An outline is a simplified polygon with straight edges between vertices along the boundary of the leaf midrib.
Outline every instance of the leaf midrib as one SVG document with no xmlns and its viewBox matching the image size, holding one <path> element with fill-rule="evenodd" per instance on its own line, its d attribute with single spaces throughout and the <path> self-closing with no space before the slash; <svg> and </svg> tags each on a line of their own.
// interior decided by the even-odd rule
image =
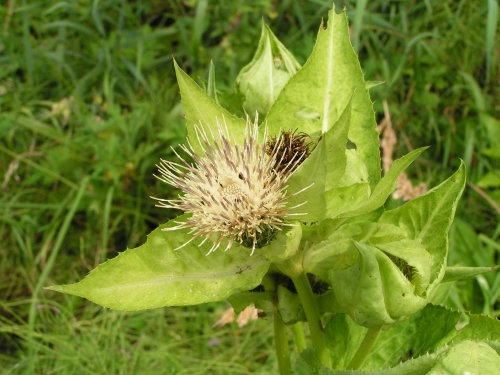
<svg viewBox="0 0 500 375">
<path fill-rule="evenodd" d="M 195 273 L 187 275 L 179 275 L 163 277 L 159 279 L 154 280 L 130 283 L 99 288 L 94 288 L 92 289 L 102 291 L 115 290 L 151 285 L 165 284 L 178 281 L 201 280 L 206 281 L 210 280 L 226 278 L 231 277 L 240 277 L 245 274 L 245 271 L 241 272 L 242 269 L 234 268 L 235 269 L 228 270 L 224 272 L 214 273 Z M 246 271 L 248 272 L 253 271 L 257 268 L 262 266 L 263 262 Z"/>
</svg>

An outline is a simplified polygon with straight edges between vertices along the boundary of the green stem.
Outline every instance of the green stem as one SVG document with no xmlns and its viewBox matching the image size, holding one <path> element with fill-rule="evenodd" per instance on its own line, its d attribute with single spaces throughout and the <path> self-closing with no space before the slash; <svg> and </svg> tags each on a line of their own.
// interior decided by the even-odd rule
<svg viewBox="0 0 500 375">
<path fill-rule="evenodd" d="M 300 353 L 307 348 L 302 322 L 297 322 L 296 324 L 292 325 L 292 329 L 299 354 Z"/>
<path fill-rule="evenodd" d="M 278 264 L 277 265 L 284 274 L 291 278 L 297 291 L 309 325 L 311 338 L 317 357 L 324 365 L 331 367 L 331 360 L 326 345 L 326 340 L 322 325 L 318 306 L 308 279 L 306 274 L 302 266 L 302 261 L 300 253 L 294 257 Z"/>
<path fill-rule="evenodd" d="M 296 275 L 288 275 L 291 277 L 297 291 L 303 307 L 309 325 L 311 337 L 316 354 L 321 363 L 331 368 L 331 360 L 326 345 L 326 340 L 321 321 L 318 306 L 308 279 L 305 273 L 302 272 Z"/>
<path fill-rule="evenodd" d="M 381 326 L 376 328 L 372 328 L 368 329 L 364 339 L 358 349 L 354 356 L 350 362 L 347 367 L 348 370 L 356 370 L 360 368 L 369 353 L 381 330 Z"/>
<path fill-rule="evenodd" d="M 292 375 L 292 369 L 290 357 L 289 353 L 288 340 L 285 323 L 284 325 L 281 317 L 275 308 L 274 315 L 274 332 L 275 344 L 277 356 L 279 367 L 280 375 Z"/>
</svg>

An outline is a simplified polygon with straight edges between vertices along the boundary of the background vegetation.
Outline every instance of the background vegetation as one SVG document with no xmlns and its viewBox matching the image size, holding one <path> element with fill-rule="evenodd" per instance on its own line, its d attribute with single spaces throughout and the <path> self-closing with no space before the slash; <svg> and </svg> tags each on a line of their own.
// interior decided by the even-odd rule
<svg viewBox="0 0 500 375">
<path fill-rule="evenodd" d="M 170 147 L 184 141 L 185 133 L 172 56 L 194 78 L 206 79 L 210 60 L 215 61 L 217 85 L 221 91 L 232 90 L 237 73 L 251 59 L 259 37 L 261 17 L 303 64 L 313 47 L 318 26 L 331 6 L 331 1 L 212 0 L 158 1 L 95 0 L 91 2 L 8 0 L 0 10 L 0 374 L 174 374 L 274 374 L 277 370 L 270 323 L 261 320 L 241 329 L 235 326 L 211 327 L 228 304 L 221 303 L 185 308 L 166 308 L 134 313 L 105 310 L 80 298 L 44 291 L 42 286 L 76 282 L 99 263 L 125 249 L 140 245 L 150 231 L 176 214 L 156 208 L 150 196 L 166 197 L 178 194 L 154 179 L 155 163 L 172 155 Z M 500 60 L 497 1 L 442 0 L 365 1 L 335 1 L 338 11 L 347 6 L 353 43 L 367 80 L 386 82 L 370 90 L 379 122 L 390 117 L 398 139 L 395 157 L 427 144 L 432 146 L 410 171 L 413 182 L 433 186 L 455 171 L 462 157 L 468 168 L 469 182 L 450 235 L 450 264 L 481 266 L 497 264 L 500 250 Z M 478 313 L 500 316 L 500 274 L 487 274 L 466 282 L 446 284 L 435 297 L 435 302 Z M 393 207 L 403 202 L 393 199 L 386 205 Z"/>
</svg>

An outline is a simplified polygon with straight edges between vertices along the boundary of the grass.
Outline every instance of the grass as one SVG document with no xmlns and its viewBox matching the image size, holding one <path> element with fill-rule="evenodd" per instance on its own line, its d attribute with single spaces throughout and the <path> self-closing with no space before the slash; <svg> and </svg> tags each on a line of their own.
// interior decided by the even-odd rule
<svg viewBox="0 0 500 375">
<path fill-rule="evenodd" d="M 227 303 L 136 312 L 108 311 L 81 299 L 42 290 L 45 285 L 76 282 L 99 263 L 125 249 L 141 244 L 151 230 L 176 214 L 155 208 L 149 196 L 164 197 L 177 194 L 151 176 L 159 159 L 172 157 L 169 146 L 182 142 L 185 134 L 172 63 L 173 56 L 192 77 L 207 79 L 210 61 L 214 60 L 218 90 L 231 90 L 238 71 L 251 59 L 261 29 L 255 26 L 263 16 L 277 35 L 303 64 L 313 47 L 319 20 L 326 17 L 331 1 L 244 2 L 202 1 L 138 2 L 111 0 L 83 3 L 10 1 L 0 7 L 0 176 L 0 374 L 80 374 L 116 373 L 215 374 L 276 373 L 270 321 L 260 320 L 240 329 L 233 326 L 212 328 Z M 370 90 L 380 122 L 384 116 L 383 101 L 387 101 L 399 142 L 395 149 L 398 156 L 420 146 L 433 146 L 409 172 L 415 182 L 425 181 L 431 187 L 452 173 L 461 157 L 467 164 L 469 185 L 460 204 L 450 236 L 450 263 L 483 266 L 497 264 L 500 247 L 500 183 L 490 176 L 500 176 L 500 86 L 498 38 L 498 2 L 442 1 L 389 1 L 336 1 L 337 11 L 346 5 L 350 21 L 354 47 L 359 53 L 366 80 L 386 82 Z M 441 289 L 436 301 L 475 312 L 499 316 L 500 274 L 487 274 L 468 282 L 452 283 Z"/>
</svg>

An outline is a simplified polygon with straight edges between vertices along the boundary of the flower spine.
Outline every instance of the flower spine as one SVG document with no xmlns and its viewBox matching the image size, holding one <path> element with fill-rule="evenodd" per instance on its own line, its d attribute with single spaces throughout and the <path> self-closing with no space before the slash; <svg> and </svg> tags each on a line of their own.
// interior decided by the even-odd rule
<svg viewBox="0 0 500 375">
<path fill-rule="evenodd" d="M 179 209 L 192 215 L 186 222 L 176 222 L 177 226 L 162 229 L 167 231 L 188 228 L 193 237 L 177 249 L 182 247 L 199 237 L 203 238 L 199 247 L 212 237 L 213 243 L 207 255 L 214 251 L 227 239 L 226 250 L 230 248 L 235 240 L 244 244 L 251 238 L 252 255 L 258 245 L 260 236 L 275 232 L 287 225 L 284 220 L 290 216 L 305 215 L 300 213 L 289 213 L 289 211 L 305 204 L 305 202 L 293 207 L 287 207 L 286 200 L 310 187 L 309 186 L 287 197 L 285 184 L 296 167 L 303 161 L 305 153 L 295 155 L 282 166 L 278 172 L 275 168 L 284 158 L 279 151 L 283 141 L 274 142 L 272 149 L 268 149 L 267 125 L 264 129 L 263 140 L 259 142 L 259 132 L 257 120 L 252 124 L 248 119 L 242 147 L 232 141 L 227 126 L 217 123 L 216 135 L 210 130 L 210 135 L 202 126 L 195 126 L 197 140 L 203 152 L 198 154 L 188 141 L 188 146 L 180 145 L 181 149 L 192 158 L 194 163 L 190 164 L 175 151 L 180 163 L 164 160 L 157 166 L 160 174 L 157 178 L 183 191 L 184 195 L 174 199 L 164 199 L 156 198 L 158 207 Z"/>
</svg>

